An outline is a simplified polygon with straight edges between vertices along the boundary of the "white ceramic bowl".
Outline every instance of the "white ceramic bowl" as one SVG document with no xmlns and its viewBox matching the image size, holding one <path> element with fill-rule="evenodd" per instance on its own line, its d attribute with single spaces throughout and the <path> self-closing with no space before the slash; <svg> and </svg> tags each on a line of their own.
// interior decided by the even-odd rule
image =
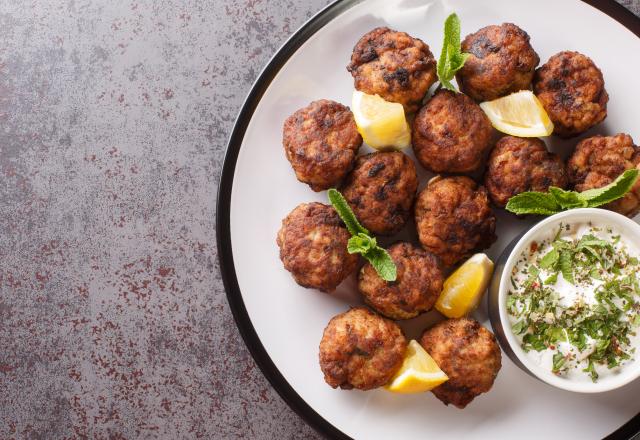
<svg viewBox="0 0 640 440">
<path fill-rule="evenodd" d="M 542 220 L 507 247 L 498 262 L 490 290 L 489 307 L 490 318 L 497 337 L 504 351 L 522 369 L 537 378 L 558 388 L 574 392 L 589 393 L 604 392 L 618 388 L 640 377 L 640 348 L 633 361 L 626 364 L 618 374 L 609 375 L 599 378 L 597 382 L 569 380 L 555 375 L 550 371 L 533 362 L 522 349 L 519 341 L 512 331 L 506 307 L 506 299 L 509 288 L 510 274 L 518 258 L 534 241 L 539 242 L 554 236 L 560 223 L 569 224 L 590 221 L 596 226 L 603 225 L 610 226 L 628 239 L 637 239 L 636 247 L 640 242 L 640 225 L 627 217 L 605 209 L 584 208 L 563 212 Z"/>
</svg>

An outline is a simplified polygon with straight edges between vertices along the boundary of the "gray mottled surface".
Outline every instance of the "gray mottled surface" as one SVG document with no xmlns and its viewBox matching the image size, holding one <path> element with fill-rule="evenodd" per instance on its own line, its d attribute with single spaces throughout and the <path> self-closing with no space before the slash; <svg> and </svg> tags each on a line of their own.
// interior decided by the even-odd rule
<svg viewBox="0 0 640 440">
<path fill-rule="evenodd" d="M 306 18 L 326 4 L 327 0 L 231 1 L 162 0 L 53 0 L 47 1 L 3 0 L 0 9 L 0 438 L 91 438 L 102 439 L 167 438 L 316 438 L 316 434 L 283 403 L 256 367 L 239 337 L 225 298 L 216 260 L 215 237 L 215 193 L 226 142 L 235 116 L 253 80 L 276 49 Z M 640 14 L 640 0 L 622 0 L 625 5 Z"/>
</svg>

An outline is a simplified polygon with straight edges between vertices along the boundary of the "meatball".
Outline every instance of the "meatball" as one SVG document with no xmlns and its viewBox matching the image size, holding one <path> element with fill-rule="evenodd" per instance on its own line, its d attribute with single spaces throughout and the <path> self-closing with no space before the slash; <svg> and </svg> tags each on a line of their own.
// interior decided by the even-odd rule
<svg viewBox="0 0 640 440">
<path fill-rule="evenodd" d="M 464 176 L 457 176 L 445 178 L 437 177 L 431 180 L 426 187 L 418 196 L 415 208 L 415 218 L 419 239 L 424 249 L 438 256 L 446 267 L 452 266 L 464 258 L 469 256 L 476 251 L 488 248 L 497 238 L 495 234 L 496 218 L 490 206 L 485 188 L 476 184 L 472 179 Z"/>
<path fill-rule="evenodd" d="M 434 306 L 442 290 L 444 276 L 437 257 L 409 243 L 397 243 L 389 247 L 388 251 L 397 268 L 397 281 L 388 282 L 379 277 L 373 266 L 369 263 L 365 264 L 360 271 L 358 285 L 359 292 L 364 296 L 365 302 L 378 312 L 392 319 L 409 319 L 429 310 Z"/>
<path fill-rule="evenodd" d="M 635 168 L 640 169 L 640 147 L 634 144 L 630 135 L 621 133 L 614 136 L 596 136 L 582 140 L 577 146 L 573 154 L 568 161 L 568 172 L 571 182 L 575 185 L 575 189 L 580 192 L 595 188 L 599 188 L 609 184 L 627 170 Z M 640 212 L 640 179 L 631 190 L 624 197 L 606 205 L 604 207 L 632 218 Z"/>
<path fill-rule="evenodd" d="M 300 109 L 286 119 L 283 130 L 283 144 L 287 158 L 291 164 L 299 181 L 306 183 L 315 191 L 321 191 L 338 185 L 352 168 L 359 148 L 363 140 L 357 129 L 354 118 L 348 107 L 330 100 L 319 100 L 311 103 L 306 107 Z"/>
<path fill-rule="evenodd" d="M 331 319 L 324 331 L 319 350 L 319 356 L 320 366 L 326 382 L 333 388 L 367 390 L 383 386 L 389 382 L 402 365 L 407 345 L 407 341 L 400 327 L 392 321 L 385 319 L 365 308 L 354 308 Z"/>
<path fill-rule="evenodd" d="M 545 65 L 537 69 L 533 82 L 534 92 L 544 107 L 555 127 L 553 133 L 566 138 L 576 136 L 604 120 L 607 115 L 607 103 L 609 98 L 606 91 L 602 73 L 590 58 L 577 52 L 564 51 L 552 56 Z"/>
<path fill-rule="evenodd" d="M 366 34 L 359 40 L 354 48 L 350 63 L 347 68 L 354 78 L 354 85 L 356 89 L 368 94 L 376 94 L 388 101 L 395 102 L 402 104 L 407 112 L 413 112 L 419 108 L 421 102 L 431 85 L 437 80 L 436 69 L 436 62 L 429 46 L 419 39 L 414 38 L 403 32 L 398 32 L 385 27 L 379 27 Z"/>
<path fill-rule="evenodd" d="M 412 142 L 415 155 L 419 162 L 427 169 L 436 173 L 471 173 L 481 167 L 486 156 L 492 145 L 493 128 L 487 116 L 477 104 L 468 96 L 447 90 L 440 90 L 418 113 L 415 118 L 412 133 Z"/>
<path fill-rule="evenodd" d="M 490 390 L 501 367 L 501 352 L 494 335 L 475 320 L 467 318 L 459 318 L 442 322 L 424 332 L 420 342 L 423 347 L 450 379 L 432 390 L 435 396 L 447 405 L 452 404 L 461 409 L 465 408 L 475 397 Z"/>
<path fill-rule="evenodd" d="M 547 192 L 550 186 L 559 187 L 565 189 L 569 183 L 565 165 L 562 159 L 557 155 L 548 151 L 543 141 L 536 138 L 521 138 L 509 136 L 505 136 L 497 143 L 490 156 L 485 177 L 485 185 L 494 204 L 499 207 L 505 207 L 510 198 L 523 192 L 530 191 Z"/>
<path fill-rule="evenodd" d="M 380 152 L 369 154 L 359 157 L 353 170 L 348 176 L 342 191 L 344 196 L 362 225 L 374 234 L 383 235 L 391 235 L 402 229 L 410 215 L 418 184 L 415 166 L 411 159 L 403 153 L 397 152 Z"/>
<path fill-rule="evenodd" d="M 456 78 L 461 91 L 478 101 L 489 101 L 525 89 L 530 89 L 533 76 L 540 59 L 530 44 L 530 36 L 523 30 L 512 23 L 505 23 L 499 26 L 495 25 L 485 27 L 463 39 L 461 50 L 469 55 L 462 69 L 458 71 Z"/>
<path fill-rule="evenodd" d="M 328 292 L 333 290 L 348 276 L 356 270 L 358 262 L 358 255 L 347 253 L 347 242 L 351 236 L 333 207 L 318 202 L 298 205 L 282 222 L 282 226 L 277 235 L 277 243 L 280 249 L 280 257 L 286 270 L 290 272 L 297 283 L 304 287 L 315 288 Z"/>
</svg>

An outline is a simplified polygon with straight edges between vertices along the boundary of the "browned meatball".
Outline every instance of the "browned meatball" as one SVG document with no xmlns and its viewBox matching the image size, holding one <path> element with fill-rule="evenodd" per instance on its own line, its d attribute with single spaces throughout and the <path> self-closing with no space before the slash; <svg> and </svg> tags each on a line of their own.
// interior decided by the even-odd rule
<svg viewBox="0 0 640 440">
<path fill-rule="evenodd" d="M 432 390 L 435 396 L 447 405 L 452 404 L 461 409 L 465 408 L 475 397 L 490 390 L 501 367 L 501 352 L 494 335 L 475 320 L 467 318 L 446 320 L 425 331 L 420 342 L 423 347 L 432 357 L 444 373 L 448 376 L 449 380 Z"/>
<path fill-rule="evenodd" d="M 443 178 L 437 177 L 431 180 L 427 186 L 418 196 L 415 208 L 415 219 L 420 242 L 426 250 L 438 256 L 446 267 L 451 266 L 476 251 L 488 248 L 497 238 L 495 234 L 496 218 L 490 206 L 485 188 L 476 184 L 472 179 L 464 176 Z"/>
<path fill-rule="evenodd" d="M 417 189 L 418 182 L 415 166 L 409 157 L 399 152 L 381 152 L 369 154 L 359 157 L 353 170 L 348 176 L 342 192 L 361 224 L 374 234 L 383 235 L 391 235 L 402 229 L 409 217 Z"/>
<path fill-rule="evenodd" d="M 358 255 L 347 253 L 347 243 L 351 235 L 347 230 L 333 207 L 319 203 L 310 203 L 297 206 L 282 222 L 282 226 L 277 235 L 277 243 L 280 249 L 280 257 L 286 270 L 290 272 L 297 283 L 304 287 L 315 288 L 324 291 L 332 291 L 348 276 L 355 271 L 358 263 Z"/>
<path fill-rule="evenodd" d="M 407 341 L 399 326 L 392 321 L 381 317 L 367 309 L 363 308 L 354 308 L 331 319 L 324 331 L 319 350 L 319 356 L 320 366 L 326 381 L 332 388 L 368 390 L 382 386 L 388 383 L 401 366 L 407 346 Z"/>
<path fill-rule="evenodd" d="M 395 102 L 402 104 L 408 113 L 417 110 L 422 100 L 430 87 L 436 80 L 436 63 L 428 45 L 419 39 L 414 38 L 403 32 L 398 32 L 385 27 L 379 27 L 366 34 L 359 40 L 354 48 L 350 63 L 347 68 L 354 78 L 354 85 L 356 89 L 368 94 L 376 94 L 388 101 Z"/>
<path fill-rule="evenodd" d="M 575 189 L 580 192 L 595 188 L 606 186 L 627 170 L 635 168 L 640 169 L 640 147 L 636 146 L 630 135 L 621 133 L 614 136 L 596 136 L 585 139 L 578 144 L 573 154 L 568 161 L 568 171 L 571 182 L 575 185 Z M 605 206 L 604 207 L 632 218 L 640 212 L 640 179 L 624 197 Z"/>
<path fill-rule="evenodd" d="M 286 155 L 294 170 L 299 181 L 306 183 L 315 191 L 321 191 L 338 185 L 352 168 L 354 163 L 357 152 L 363 141 L 357 129 L 354 118 L 349 108 L 339 103 L 328 100 L 319 100 L 311 103 L 306 107 L 300 109 L 286 119 L 283 130 L 283 143 Z"/>
<path fill-rule="evenodd" d="M 523 192 L 530 191 L 547 192 L 550 186 L 559 187 L 565 189 L 569 183 L 565 165 L 561 158 L 557 155 L 548 151 L 543 141 L 536 138 L 521 138 L 510 136 L 505 136 L 497 143 L 490 156 L 485 177 L 485 185 L 494 204 L 499 207 L 505 207 L 510 198 Z"/>
<path fill-rule="evenodd" d="M 607 115 L 607 103 L 609 98 L 605 89 L 605 85 L 602 73 L 590 58 L 577 52 L 564 51 L 552 56 L 545 65 L 537 69 L 533 82 L 534 92 L 544 107 L 554 125 L 554 133 L 562 137 L 570 137 L 578 135 L 604 120 Z"/>
<path fill-rule="evenodd" d="M 378 312 L 392 319 L 409 319 L 429 310 L 434 306 L 442 290 L 444 276 L 437 257 L 409 243 L 397 243 L 389 247 L 388 251 L 397 268 L 397 281 L 390 282 L 384 281 L 377 273 L 370 263 L 365 264 L 360 271 L 358 285 L 359 292 L 364 296 L 365 302 Z"/>
<path fill-rule="evenodd" d="M 412 137 L 412 142 L 415 155 L 419 162 L 427 169 L 436 173 L 470 173 L 479 169 L 492 145 L 492 138 L 493 130 L 489 119 L 478 105 L 466 95 L 446 90 L 440 90 L 417 114 L 413 124 Z"/>
<path fill-rule="evenodd" d="M 495 25 L 487 26 L 468 36 L 462 41 L 461 49 L 469 55 L 462 69 L 457 73 L 456 78 L 461 91 L 478 101 L 489 101 L 521 90 L 530 89 L 533 76 L 540 59 L 530 44 L 530 36 L 523 30 L 512 23 L 505 23 L 499 26 Z"/>
</svg>

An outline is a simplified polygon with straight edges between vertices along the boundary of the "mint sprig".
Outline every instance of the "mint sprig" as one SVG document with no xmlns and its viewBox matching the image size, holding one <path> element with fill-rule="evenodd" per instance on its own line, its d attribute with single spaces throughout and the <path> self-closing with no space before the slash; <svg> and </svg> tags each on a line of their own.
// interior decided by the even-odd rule
<svg viewBox="0 0 640 440">
<path fill-rule="evenodd" d="M 437 67 L 437 74 L 442 87 L 452 91 L 456 91 L 455 87 L 451 82 L 457 71 L 462 68 L 469 54 L 461 52 L 461 45 L 460 38 L 461 28 L 460 21 L 456 13 L 451 13 L 444 22 L 444 34 L 442 50 Z"/>
<path fill-rule="evenodd" d="M 361 225 L 345 199 L 339 191 L 335 189 L 328 189 L 328 196 L 329 200 L 345 224 L 349 232 L 354 236 L 362 235 L 371 238 L 368 230 Z"/>
<path fill-rule="evenodd" d="M 548 193 L 538 192 L 525 192 L 512 197 L 505 206 L 507 210 L 518 215 L 534 214 L 539 215 L 552 215 L 562 211 L 575 208 L 598 207 L 610 203 L 623 197 L 634 187 L 640 175 L 640 169 L 631 169 L 626 171 L 610 184 L 604 187 L 592 189 L 582 192 L 569 191 L 554 187 L 550 187 Z"/>
<path fill-rule="evenodd" d="M 395 264 L 388 253 L 384 248 L 378 246 L 375 237 L 371 236 L 370 232 L 359 223 L 355 215 L 340 192 L 335 189 L 328 189 L 328 196 L 329 200 L 338 214 L 345 224 L 348 230 L 352 235 L 347 244 L 347 251 L 351 254 L 361 254 L 373 267 L 381 278 L 386 281 L 395 281 L 397 277 L 397 269 Z"/>
</svg>

